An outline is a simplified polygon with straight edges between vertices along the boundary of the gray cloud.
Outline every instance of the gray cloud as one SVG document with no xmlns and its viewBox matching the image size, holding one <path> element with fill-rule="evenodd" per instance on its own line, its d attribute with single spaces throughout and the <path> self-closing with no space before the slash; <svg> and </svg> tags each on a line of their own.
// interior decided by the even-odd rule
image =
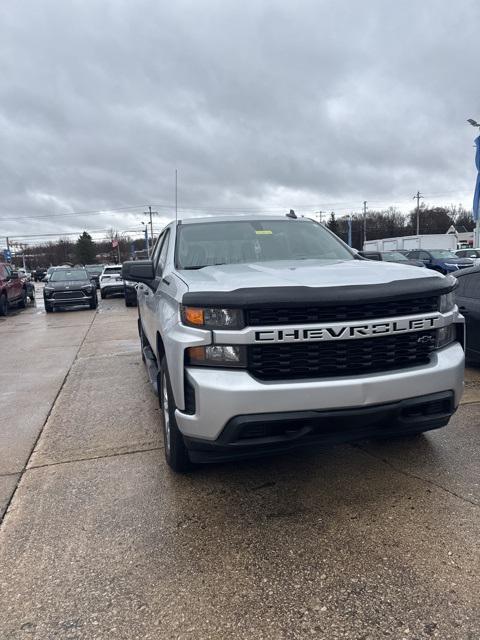
<svg viewBox="0 0 480 640">
<path fill-rule="evenodd" d="M 172 206 L 159 209 L 165 221 L 173 211 L 173 168 L 180 170 L 180 205 L 194 213 L 224 209 L 305 207 L 305 211 L 331 204 L 340 213 L 369 199 L 373 206 L 407 202 L 417 188 L 446 202 L 469 201 L 474 178 L 472 132 L 464 119 L 480 116 L 480 90 L 478 78 L 480 5 L 474 0 L 387 3 L 381 0 L 321 2 L 317 0 L 232 2 L 225 0 L 158 2 L 153 0 L 119 1 L 4 0 L 0 9 L 0 236 L 108 228 L 140 228 L 141 208 L 94 215 L 25 219 L 20 217 L 106 209 L 150 202 Z"/>
</svg>

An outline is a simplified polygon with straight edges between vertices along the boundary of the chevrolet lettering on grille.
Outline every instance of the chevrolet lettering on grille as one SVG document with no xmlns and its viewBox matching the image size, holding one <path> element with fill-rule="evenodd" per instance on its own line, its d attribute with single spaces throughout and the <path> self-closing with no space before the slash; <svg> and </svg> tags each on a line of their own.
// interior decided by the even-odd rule
<svg viewBox="0 0 480 640">
<path fill-rule="evenodd" d="M 436 317 L 389 320 L 385 321 L 354 324 L 324 326 L 277 329 L 267 329 L 255 331 L 254 343 L 274 342 L 300 342 L 355 339 L 385 335 L 430 330 L 443 325 L 441 315 Z"/>
</svg>

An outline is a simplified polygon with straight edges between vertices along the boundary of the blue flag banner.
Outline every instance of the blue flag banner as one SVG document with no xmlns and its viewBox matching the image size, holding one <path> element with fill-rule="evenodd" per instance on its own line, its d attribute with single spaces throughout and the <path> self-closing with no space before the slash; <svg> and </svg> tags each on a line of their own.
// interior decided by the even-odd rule
<svg viewBox="0 0 480 640">
<path fill-rule="evenodd" d="M 473 204 L 473 216 L 476 221 L 479 219 L 480 197 L 480 135 L 475 139 L 476 149 L 476 153 L 475 160 L 477 171 L 477 177 L 475 190 Z"/>
</svg>

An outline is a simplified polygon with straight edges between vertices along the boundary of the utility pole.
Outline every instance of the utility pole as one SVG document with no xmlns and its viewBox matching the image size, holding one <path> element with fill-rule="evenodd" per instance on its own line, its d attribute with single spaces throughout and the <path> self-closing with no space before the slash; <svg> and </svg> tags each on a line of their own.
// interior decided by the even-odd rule
<svg viewBox="0 0 480 640">
<path fill-rule="evenodd" d="M 363 242 L 364 244 L 367 238 L 367 201 L 364 201 L 363 204 Z M 362 248 L 363 250 L 363 245 Z"/>
<path fill-rule="evenodd" d="M 150 258 L 150 251 L 148 235 L 148 223 L 146 223 L 142 221 L 142 223 L 140 224 L 144 225 L 144 232 L 145 242 L 147 253 L 147 257 Z"/>
<path fill-rule="evenodd" d="M 323 217 L 324 211 L 321 210 L 314 212 L 319 215 L 319 223 L 322 224 L 323 224 Z"/>
<path fill-rule="evenodd" d="M 423 197 L 420 192 L 421 191 L 417 191 L 417 193 L 412 198 L 417 200 L 416 213 L 416 235 L 419 235 L 420 227 L 419 221 L 420 207 L 420 199 L 423 199 Z"/>
<path fill-rule="evenodd" d="M 352 244 L 352 217 L 353 216 L 349 215 L 347 220 L 348 224 L 348 244 L 351 248 Z"/>
<path fill-rule="evenodd" d="M 153 232 L 153 225 L 152 216 L 154 215 L 158 215 L 158 212 L 152 210 L 151 206 L 148 207 L 149 211 L 144 213 L 149 216 L 150 232 L 151 237 L 152 249 L 153 251 L 153 241 L 154 237 Z"/>
</svg>

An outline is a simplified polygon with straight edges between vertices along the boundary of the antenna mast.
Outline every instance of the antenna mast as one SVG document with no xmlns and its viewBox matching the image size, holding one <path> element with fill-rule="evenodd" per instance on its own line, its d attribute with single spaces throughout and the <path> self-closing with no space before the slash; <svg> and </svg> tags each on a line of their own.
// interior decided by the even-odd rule
<svg viewBox="0 0 480 640">
<path fill-rule="evenodd" d="M 178 221 L 178 171 L 179 170 L 175 169 L 175 218 L 176 224 Z"/>
</svg>

